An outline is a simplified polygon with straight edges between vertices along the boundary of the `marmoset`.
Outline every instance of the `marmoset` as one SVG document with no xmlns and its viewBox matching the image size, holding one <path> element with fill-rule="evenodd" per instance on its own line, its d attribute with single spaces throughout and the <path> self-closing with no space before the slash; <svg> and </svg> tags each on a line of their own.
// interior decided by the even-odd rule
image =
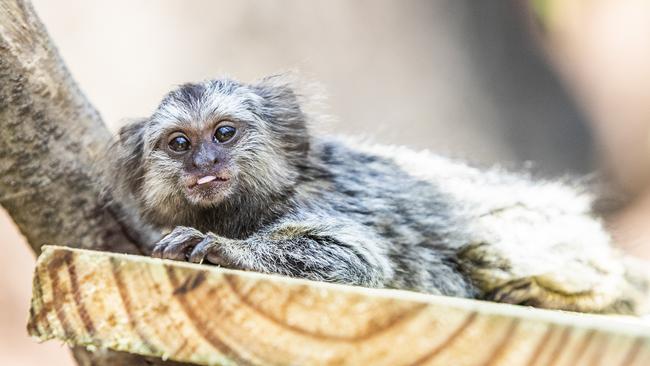
<svg viewBox="0 0 650 366">
<path fill-rule="evenodd" d="M 496 168 L 482 170 L 426 152 L 416 152 L 405 148 L 367 144 L 343 138 L 319 136 L 310 130 L 317 121 L 302 108 L 303 97 L 280 75 L 252 83 L 223 79 L 186 84 L 170 92 L 151 116 L 131 123 L 120 130 L 119 139 L 112 147 L 111 189 L 137 206 L 137 215 L 146 222 L 169 233 L 150 247 L 153 257 L 201 263 L 207 262 L 225 267 L 331 282 L 381 288 L 391 288 L 560 309 L 595 312 L 639 313 L 641 308 L 639 283 L 632 280 L 621 256 L 610 245 L 611 239 L 599 219 L 592 214 L 590 194 L 576 185 L 558 181 L 535 180 L 525 173 L 513 173 Z"/>
</svg>

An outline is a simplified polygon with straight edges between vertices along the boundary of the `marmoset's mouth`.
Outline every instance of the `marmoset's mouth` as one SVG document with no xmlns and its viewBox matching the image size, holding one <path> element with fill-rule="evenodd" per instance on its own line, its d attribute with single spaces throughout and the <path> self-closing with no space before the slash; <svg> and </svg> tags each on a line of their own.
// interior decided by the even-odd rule
<svg viewBox="0 0 650 366">
<path fill-rule="evenodd" d="M 225 176 L 211 175 L 206 175 L 199 178 L 192 179 L 187 186 L 189 189 L 205 187 L 213 186 L 219 184 L 217 183 L 225 182 L 229 180 L 229 178 Z"/>
<path fill-rule="evenodd" d="M 186 181 L 186 197 L 192 202 L 201 205 L 210 205 L 223 199 L 232 189 L 231 185 L 232 181 L 230 176 L 223 174 L 208 174 L 210 175 L 188 177 Z"/>
</svg>

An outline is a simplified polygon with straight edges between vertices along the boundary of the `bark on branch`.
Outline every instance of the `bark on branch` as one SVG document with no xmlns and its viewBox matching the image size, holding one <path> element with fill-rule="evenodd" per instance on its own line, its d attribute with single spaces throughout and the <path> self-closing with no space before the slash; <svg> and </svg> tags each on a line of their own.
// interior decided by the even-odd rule
<svg viewBox="0 0 650 366">
<path fill-rule="evenodd" d="M 24 1 L 12 0 L 0 2 L 0 146 L 0 203 L 9 213 L 36 253 L 44 243 L 58 243 L 82 248 L 137 253 L 137 247 L 126 235 L 113 215 L 103 207 L 98 189 L 93 182 L 99 156 L 111 137 L 99 115 L 74 82 L 30 4 Z"/>
<path fill-rule="evenodd" d="M 30 3 L 23 0 L 2 0 L 0 7 L 0 204 L 6 209 L 27 239 L 33 250 L 38 254 L 45 243 L 58 244 L 90 249 L 128 253 L 139 253 L 138 246 L 100 198 L 100 188 L 94 183 L 103 149 L 112 137 L 99 114 L 76 85 Z M 112 352 L 89 353 L 82 349 L 75 349 L 74 353 L 78 363 L 86 365 L 145 364 L 145 358 Z M 149 359 L 146 364 L 153 364 Z"/>
</svg>

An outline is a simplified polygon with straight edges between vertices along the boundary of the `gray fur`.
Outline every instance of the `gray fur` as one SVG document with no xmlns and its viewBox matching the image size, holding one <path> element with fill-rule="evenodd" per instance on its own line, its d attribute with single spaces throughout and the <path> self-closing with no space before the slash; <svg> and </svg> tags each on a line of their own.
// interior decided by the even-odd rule
<svg viewBox="0 0 650 366">
<path fill-rule="evenodd" d="M 153 256 L 197 262 L 206 261 L 228 267 L 362 286 L 398 288 L 447 295 L 485 298 L 550 307 L 592 311 L 601 311 L 615 305 L 621 291 L 623 267 L 611 259 L 610 239 L 599 221 L 591 215 L 591 197 L 581 190 L 559 182 L 535 181 L 522 174 L 514 174 L 495 169 L 483 171 L 425 152 L 416 152 L 403 148 L 362 144 L 334 138 L 318 137 L 308 132 L 308 117 L 301 108 L 300 98 L 281 77 L 271 77 L 252 85 L 226 79 L 187 84 L 167 95 L 153 116 L 124 127 L 114 148 L 113 189 L 132 198 L 144 220 L 163 229 L 174 229 L 154 247 Z M 160 148 L 161 138 L 171 130 L 196 127 L 223 116 L 246 123 L 245 135 L 230 149 L 233 184 L 215 202 L 196 202 L 183 195 L 179 175 L 182 167 Z M 575 300 L 578 293 L 586 299 Z"/>
</svg>

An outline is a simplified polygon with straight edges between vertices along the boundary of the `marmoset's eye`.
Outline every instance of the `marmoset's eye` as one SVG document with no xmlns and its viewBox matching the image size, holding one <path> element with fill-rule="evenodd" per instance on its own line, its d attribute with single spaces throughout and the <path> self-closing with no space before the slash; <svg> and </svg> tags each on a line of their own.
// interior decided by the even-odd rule
<svg viewBox="0 0 650 366">
<path fill-rule="evenodd" d="M 222 126 L 218 128 L 217 129 L 214 136 L 215 140 L 221 143 L 227 142 L 228 141 L 233 138 L 236 132 L 236 128 L 232 126 Z"/>
<path fill-rule="evenodd" d="M 178 152 L 185 152 L 185 151 L 189 150 L 191 145 L 189 140 L 186 136 L 182 135 L 177 135 L 170 140 L 168 144 L 169 148 L 173 151 Z"/>
</svg>

